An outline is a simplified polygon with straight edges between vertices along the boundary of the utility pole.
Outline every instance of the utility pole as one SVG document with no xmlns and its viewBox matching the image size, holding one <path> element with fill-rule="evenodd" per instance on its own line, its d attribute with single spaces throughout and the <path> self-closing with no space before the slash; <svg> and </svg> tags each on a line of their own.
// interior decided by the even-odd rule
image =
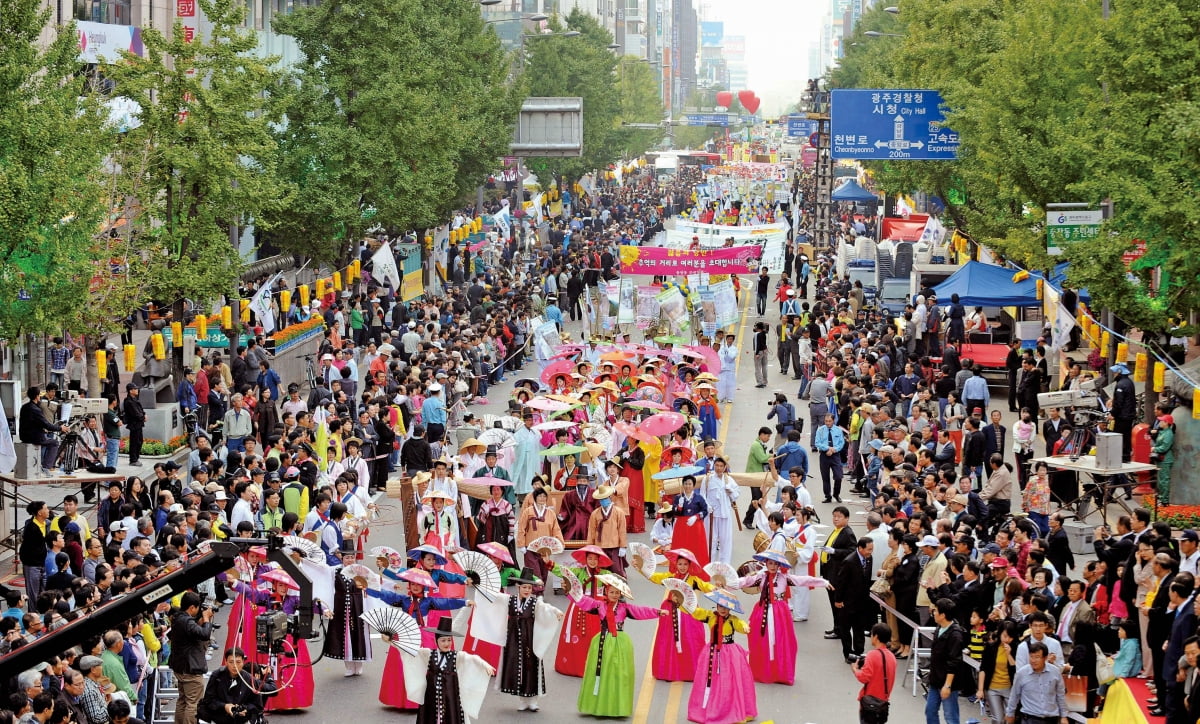
<svg viewBox="0 0 1200 724">
<path fill-rule="evenodd" d="M 833 249 L 833 203 L 832 194 L 834 175 L 834 167 L 831 151 L 831 139 L 830 94 L 824 86 L 824 79 L 810 79 L 802 99 L 802 106 L 806 112 L 807 119 L 816 120 L 818 124 L 817 139 L 818 156 L 815 169 L 816 175 L 814 241 L 814 252 Z"/>
</svg>

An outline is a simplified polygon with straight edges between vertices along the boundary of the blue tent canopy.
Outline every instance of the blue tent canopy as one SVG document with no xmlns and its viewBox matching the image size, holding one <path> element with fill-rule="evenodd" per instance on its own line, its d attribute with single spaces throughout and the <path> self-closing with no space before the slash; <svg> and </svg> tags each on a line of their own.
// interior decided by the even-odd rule
<svg viewBox="0 0 1200 724">
<path fill-rule="evenodd" d="M 958 293 L 960 305 L 969 306 L 999 307 L 1004 306 L 1035 307 L 1041 304 L 1037 297 L 1036 281 L 1032 276 L 1015 284 L 1011 279 L 1018 270 L 970 260 L 940 285 L 933 288 L 939 304 L 948 303 L 952 294 Z"/>
<path fill-rule="evenodd" d="M 1063 262 L 1054 266 L 1048 281 L 1054 288 L 1061 291 L 1066 283 L 1066 275 L 1069 264 L 1068 262 Z M 1090 296 L 1086 289 L 1076 289 L 1079 300 L 1085 303 L 1090 303 Z"/>
<path fill-rule="evenodd" d="M 832 201 L 851 202 L 879 202 L 879 196 L 865 189 L 854 179 L 851 179 L 832 192 Z"/>
</svg>

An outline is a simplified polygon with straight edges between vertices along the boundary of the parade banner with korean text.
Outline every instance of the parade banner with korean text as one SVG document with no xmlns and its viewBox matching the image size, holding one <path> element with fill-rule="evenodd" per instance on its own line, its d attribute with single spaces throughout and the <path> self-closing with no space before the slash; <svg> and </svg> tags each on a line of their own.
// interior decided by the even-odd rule
<svg viewBox="0 0 1200 724">
<path fill-rule="evenodd" d="M 635 325 L 638 329 L 645 330 L 659 319 L 660 307 L 657 297 L 661 289 L 655 286 L 637 286 L 637 303 Z"/>
<path fill-rule="evenodd" d="M 400 296 L 402 301 L 409 301 L 423 295 L 425 291 L 421 263 L 421 249 L 419 244 L 400 243 L 396 244 L 395 256 L 401 258 L 402 270 L 402 278 Z"/>
<path fill-rule="evenodd" d="M 748 274 L 757 273 L 762 251 L 761 247 L 748 245 L 725 248 L 688 250 L 651 247 L 621 246 L 620 250 L 621 274 L 674 275 L 686 275 L 701 272 L 720 274 Z"/>
</svg>

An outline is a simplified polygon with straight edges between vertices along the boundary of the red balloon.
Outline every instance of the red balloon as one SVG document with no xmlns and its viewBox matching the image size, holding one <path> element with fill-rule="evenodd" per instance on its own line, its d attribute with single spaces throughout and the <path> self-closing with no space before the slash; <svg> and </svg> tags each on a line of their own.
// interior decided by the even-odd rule
<svg viewBox="0 0 1200 724">
<path fill-rule="evenodd" d="M 761 98 L 760 100 L 752 90 L 743 90 L 738 92 L 738 98 L 743 108 L 751 114 L 756 113 L 761 103 Z"/>
<path fill-rule="evenodd" d="M 731 91 L 721 91 L 716 93 L 716 105 L 719 106 L 728 108 L 732 103 L 733 95 Z"/>
</svg>

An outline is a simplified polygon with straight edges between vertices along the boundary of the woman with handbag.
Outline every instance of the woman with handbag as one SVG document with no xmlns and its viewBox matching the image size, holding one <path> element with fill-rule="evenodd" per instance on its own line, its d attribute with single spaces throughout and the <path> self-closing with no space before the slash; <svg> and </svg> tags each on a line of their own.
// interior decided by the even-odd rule
<svg viewBox="0 0 1200 724">
<path fill-rule="evenodd" d="M 900 564 L 900 542 L 905 535 L 899 530 L 894 528 L 889 530 L 888 542 L 889 552 L 881 564 L 876 579 L 872 584 L 871 591 L 879 595 L 889 607 L 895 608 L 896 602 L 892 584 L 895 568 Z M 904 650 L 899 633 L 899 620 L 890 609 L 886 609 L 886 621 L 891 632 L 889 648 L 893 653 L 898 653 Z"/>
<path fill-rule="evenodd" d="M 900 540 L 897 556 L 901 559 L 893 571 L 892 589 L 896 602 L 896 610 L 909 620 L 918 621 L 917 601 L 921 571 L 916 535 L 908 534 Z M 898 625 L 900 636 L 900 650 L 897 656 L 901 659 L 906 659 L 911 655 L 912 627 L 900 619 Z"/>
</svg>

